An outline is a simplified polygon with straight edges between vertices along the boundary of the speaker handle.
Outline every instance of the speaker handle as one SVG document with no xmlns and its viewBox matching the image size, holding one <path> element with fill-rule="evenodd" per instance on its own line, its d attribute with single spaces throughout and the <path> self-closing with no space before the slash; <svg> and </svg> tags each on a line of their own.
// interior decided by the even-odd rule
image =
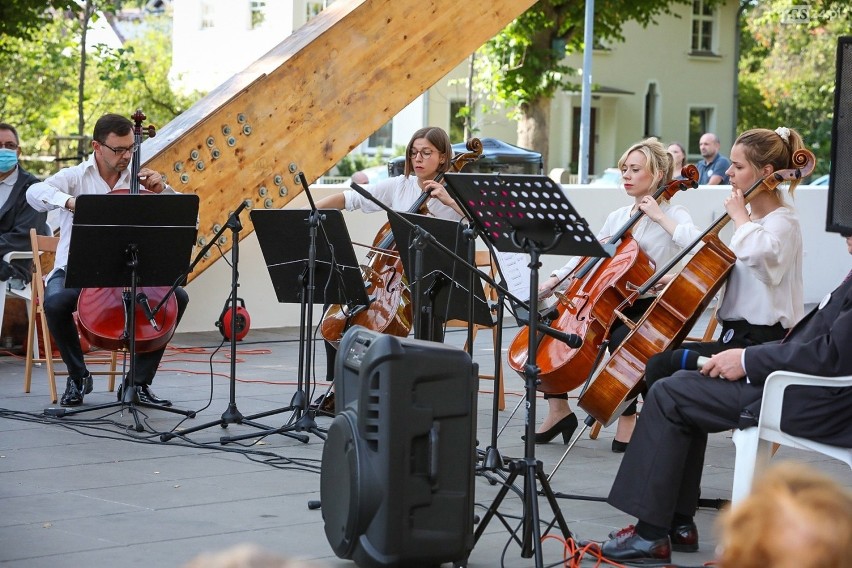
<svg viewBox="0 0 852 568">
<path fill-rule="evenodd" d="M 439 437 L 440 423 L 434 423 L 434 424 L 429 433 L 429 467 L 428 476 L 431 483 L 435 485 L 437 482 L 439 467 L 439 458 L 440 454 L 439 447 Z"/>
</svg>

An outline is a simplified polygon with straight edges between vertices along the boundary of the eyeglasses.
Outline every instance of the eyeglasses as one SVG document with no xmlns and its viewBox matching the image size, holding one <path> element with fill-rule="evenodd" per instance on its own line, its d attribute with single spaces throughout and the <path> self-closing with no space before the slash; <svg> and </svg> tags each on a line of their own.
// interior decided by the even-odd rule
<svg viewBox="0 0 852 568">
<path fill-rule="evenodd" d="M 13 142 L 3 142 L 5 143 L 0 143 L 0 148 L 3 148 L 13 150 L 17 150 L 19 146 L 18 145 L 17 143 Z"/>
<path fill-rule="evenodd" d="M 111 150 L 118 156 L 122 155 L 126 153 L 133 153 L 139 148 L 139 144 L 134 143 L 131 147 L 122 147 L 114 148 L 102 142 L 99 142 L 100 145 Z"/>
<path fill-rule="evenodd" d="M 428 160 L 435 152 L 430 149 L 426 149 L 418 150 L 412 149 L 409 155 L 412 160 L 416 159 L 418 153 L 424 160 Z"/>
</svg>

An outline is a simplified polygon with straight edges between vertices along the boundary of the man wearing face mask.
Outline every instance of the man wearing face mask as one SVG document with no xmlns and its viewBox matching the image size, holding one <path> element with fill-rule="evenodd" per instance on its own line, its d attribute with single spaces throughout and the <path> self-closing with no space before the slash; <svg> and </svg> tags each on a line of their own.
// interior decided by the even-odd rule
<svg viewBox="0 0 852 568">
<path fill-rule="evenodd" d="M 2 260 L 3 256 L 12 251 L 27 251 L 31 248 L 29 234 L 30 228 L 36 228 L 40 234 L 47 234 L 46 213 L 39 213 L 26 202 L 26 190 L 40 180 L 19 166 L 18 160 L 21 153 L 17 131 L 12 125 L 0 121 L 0 286 L 9 286 L 20 289 L 31 279 L 31 266 L 28 260 L 15 260 L 10 263 Z M 0 294 L 0 302 L 5 300 Z"/>
</svg>

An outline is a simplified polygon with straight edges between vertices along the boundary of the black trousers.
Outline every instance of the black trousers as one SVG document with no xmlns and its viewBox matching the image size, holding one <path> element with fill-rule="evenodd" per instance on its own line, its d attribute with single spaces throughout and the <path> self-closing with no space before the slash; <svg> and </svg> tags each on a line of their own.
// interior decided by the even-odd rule
<svg viewBox="0 0 852 568">
<path fill-rule="evenodd" d="M 82 289 L 65 287 L 65 270 L 59 269 L 51 277 L 45 287 L 44 309 L 49 329 L 62 358 L 68 369 L 69 376 L 74 379 L 81 379 L 87 373 L 77 328 L 72 315 L 77 309 L 77 302 Z M 136 354 L 136 375 L 134 383 L 138 385 L 151 384 L 165 350 L 165 348 L 156 351 Z M 178 307 L 177 322 L 179 323 L 188 303 L 188 294 L 180 287 L 174 291 Z"/>
<path fill-rule="evenodd" d="M 725 431 L 739 427 L 741 410 L 762 397 L 762 386 L 749 385 L 745 380 L 733 381 L 706 377 L 695 371 L 679 371 L 672 376 L 660 379 L 651 386 L 645 400 L 643 410 L 608 497 L 609 504 L 643 521 L 659 527 L 670 527 L 675 513 L 689 517 L 693 517 L 699 498 L 699 489 L 708 434 Z"/>
</svg>

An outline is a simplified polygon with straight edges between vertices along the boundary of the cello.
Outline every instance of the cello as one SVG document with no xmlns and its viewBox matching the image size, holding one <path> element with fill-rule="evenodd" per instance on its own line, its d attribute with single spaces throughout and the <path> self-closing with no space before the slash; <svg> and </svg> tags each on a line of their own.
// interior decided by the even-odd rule
<svg viewBox="0 0 852 568">
<path fill-rule="evenodd" d="M 368 264 L 360 266 L 370 303 L 366 308 L 350 310 L 344 305 L 331 305 L 324 314 L 320 327 L 321 337 L 336 347 L 346 330 L 353 325 L 360 325 L 371 330 L 400 337 L 408 337 L 414 320 L 410 296 L 401 259 L 388 221 L 377 233 L 368 256 Z M 471 138 L 466 145 L 468 152 L 460 154 L 451 160 L 452 171 L 459 172 L 466 165 L 478 159 L 484 149 L 479 138 Z M 430 197 L 429 193 L 423 192 L 409 209 L 409 213 L 421 212 Z M 440 172 L 434 181 L 440 181 L 444 174 Z"/>
<path fill-rule="evenodd" d="M 135 305 L 135 352 L 142 353 L 156 351 L 165 347 L 173 335 L 176 328 L 178 307 L 174 295 L 170 294 L 160 310 L 153 314 L 151 307 L 159 305 L 169 291 L 169 287 L 145 287 L 139 286 L 135 298 L 130 298 L 130 288 L 84 288 L 78 299 L 78 321 L 81 335 L 92 344 L 104 349 L 115 351 L 128 348 L 129 336 L 126 323 L 130 321 L 129 310 Z M 139 153 L 143 135 L 142 123 L 147 117 L 138 109 L 132 116 L 134 123 L 134 149 L 131 162 L 130 187 L 113 190 L 109 194 L 119 196 L 129 194 L 155 194 L 148 190 L 140 189 L 138 179 L 140 167 Z M 155 135 L 154 127 L 150 125 L 145 129 L 149 138 Z"/>
<path fill-rule="evenodd" d="M 557 315 L 550 326 L 565 333 L 575 334 L 583 338 L 582 346 L 573 349 L 558 339 L 544 335 L 539 339 L 536 357 L 540 382 L 537 389 L 545 393 L 565 393 L 582 384 L 597 364 L 600 348 L 621 309 L 632 304 L 639 296 L 634 293 L 639 284 L 647 281 L 654 273 L 654 263 L 644 252 L 629 231 L 645 214 L 638 210 L 610 239 L 609 243 L 617 243 L 616 252 L 609 258 L 587 258 L 582 260 L 573 273 L 568 287 L 556 305 Z M 656 201 L 668 200 L 681 190 L 697 187 L 699 174 L 694 164 L 683 168 L 682 173 L 685 179 L 672 181 L 657 190 L 653 196 Z M 523 327 L 510 345 L 507 358 L 511 368 L 522 375 L 528 359 L 529 327 Z"/>
<path fill-rule="evenodd" d="M 736 262 L 736 256 L 719 238 L 718 233 L 731 219 L 726 212 L 677 257 L 638 290 L 637 294 L 643 294 L 659 280 L 659 276 L 671 269 L 680 259 L 701 242 L 702 246 L 656 299 L 620 345 L 612 354 L 599 373 L 579 398 L 578 405 L 604 426 L 609 426 L 640 393 L 645 366 L 650 357 L 681 343 L 724 282 Z M 746 203 L 762 190 L 772 191 L 782 182 L 800 179 L 811 174 L 815 164 L 815 157 L 809 150 L 799 149 L 792 155 L 792 163 L 797 167 L 777 171 L 755 182 L 744 194 Z"/>
</svg>

